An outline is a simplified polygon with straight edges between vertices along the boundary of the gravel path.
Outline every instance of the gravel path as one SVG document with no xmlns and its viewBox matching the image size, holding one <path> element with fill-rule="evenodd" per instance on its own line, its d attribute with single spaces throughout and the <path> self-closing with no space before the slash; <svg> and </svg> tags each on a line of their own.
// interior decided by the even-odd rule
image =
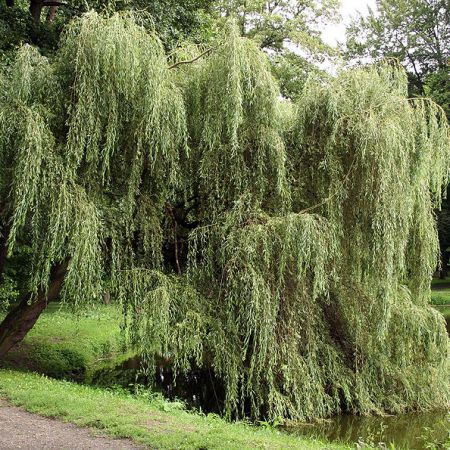
<svg viewBox="0 0 450 450">
<path fill-rule="evenodd" d="M 19 408 L 8 406 L 4 403 L 0 403 L 0 450 L 15 450 L 19 449 L 28 450 L 137 450 L 142 448 L 135 445 L 129 440 L 123 439 L 113 439 L 92 434 L 91 430 L 33 414 L 26 412 Z"/>
</svg>

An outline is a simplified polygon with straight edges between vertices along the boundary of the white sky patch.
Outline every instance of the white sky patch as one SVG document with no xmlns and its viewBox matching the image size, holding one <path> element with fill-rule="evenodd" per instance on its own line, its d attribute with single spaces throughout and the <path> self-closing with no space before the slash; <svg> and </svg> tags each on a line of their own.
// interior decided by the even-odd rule
<svg viewBox="0 0 450 450">
<path fill-rule="evenodd" d="M 345 32 L 347 27 L 353 20 L 360 16 L 367 16 L 369 12 L 369 8 L 376 13 L 377 11 L 376 0 L 340 0 L 341 5 L 339 11 L 341 17 L 337 23 L 324 23 L 321 35 L 324 42 L 332 47 L 336 48 L 345 43 L 346 39 Z M 319 68 L 326 71 L 331 74 L 335 75 L 338 69 L 345 67 L 345 62 L 340 57 L 334 58 L 325 57 L 322 62 L 316 63 Z M 307 53 L 300 46 L 288 42 L 284 44 L 291 51 L 301 56 L 308 57 Z M 361 60 L 361 62 L 370 63 L 370 59 L 365 60 Z"/>
<path fill-rule="evenodd" d="M 345 30 L 347 25 L 355 18 L 360 15 L 368 15 L 369 7 L 373 10 L 376 10 L 376 0 L 341 0 L 340 14 L 343 17 L 339 23 L 331 24 L 327 24 L 322 32 L 322 39 L 328 44 L 334 47 L 345 42 Z"/>
</svg>

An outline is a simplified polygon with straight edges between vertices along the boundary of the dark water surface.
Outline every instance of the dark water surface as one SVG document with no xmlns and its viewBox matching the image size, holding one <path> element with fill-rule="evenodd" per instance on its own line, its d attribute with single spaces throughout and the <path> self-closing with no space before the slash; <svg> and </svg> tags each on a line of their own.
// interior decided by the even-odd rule
<svg viewBox="0 0 450 450">
<path fill-rule="evenodd" d="M 382 449 L 384 444 L 389 449 L 389 444 L 393 443 L 396 449 L 421 450 L 426 448 L 431 443 L 435 444 L 436 448 L 449 450 L 450 416 L 448 410 L 438 412 L 420 413 L 381 417 L 375 416 L 363 417 L 347 415 L 342 415 L 316 424 L 298 425 L 286 429 L 291 434 L 318 438 L 329 441 L 341 441 L 347 443 L 365 442 L 374 445 L 379 445 Z"/>
</svg>

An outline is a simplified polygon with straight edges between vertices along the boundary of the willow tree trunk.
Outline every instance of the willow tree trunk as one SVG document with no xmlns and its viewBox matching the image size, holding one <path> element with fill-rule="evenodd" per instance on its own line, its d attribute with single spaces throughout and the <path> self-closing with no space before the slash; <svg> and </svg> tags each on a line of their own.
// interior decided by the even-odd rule
<svg viewBox="0 0 450 450">
<path fill-rule="evenodd" d="M 7 243 L 9 234 L 9 226 L 4 226 L 0 231 L 0 282 L 2 279 L 7 257 L 8 249 Z"/>
<path fill-rule="evenodd" d="M 57 5 L 53 5 L 51 6 L 50 6 L 47 14 L 46 21 L 49 23 L 53 22 L 56 16 L 57 10 L 58 10 L 58 6 Z"/>
<path fill-rule="evenodd" d="M 56 299 L 59 295 L 67 268 L 67 264 L 63 263 L 54 266 L 51 272 L 49 287 L 47 292 L 43 291 L 39 291 L 36 297 L 32 299 L 30 294 L 25 295 L 21 300 L 7 315 L 0 325 L 0 360 L 4 357 L 7 352 L 16 344 L 20 342 L 32 328 L 43 311 L 49 302 Z"/>
<path fill-rule="evenodd" d="M 33 18 L 35 22 L 39 23 L 40 22 L 41 14 L 43 6 L 43 0 L 30 0 L 30 4 L 29 9 L 30 13 Z"/>
</svg>

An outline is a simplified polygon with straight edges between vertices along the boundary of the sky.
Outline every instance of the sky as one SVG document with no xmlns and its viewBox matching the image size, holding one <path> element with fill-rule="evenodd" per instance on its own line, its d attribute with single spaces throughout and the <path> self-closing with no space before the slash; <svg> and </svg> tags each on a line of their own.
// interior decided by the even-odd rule
<svg viewBox="0 0 450 450">
<path fill-rule="evenodd" d="M 339 43 L 343 43 L 345 40 L 345 26 L 350 23 L 352 19 L 361 13 L 366 16 L 369 7 L 376 10 L 376 4 L 375 0 L 341 0 L 341 6 L 340 11 L 342 18 L 341 23 L 327 25 L 322 32 L 322 36 L 325 42 L 335 47 Z"/>
</svg>

